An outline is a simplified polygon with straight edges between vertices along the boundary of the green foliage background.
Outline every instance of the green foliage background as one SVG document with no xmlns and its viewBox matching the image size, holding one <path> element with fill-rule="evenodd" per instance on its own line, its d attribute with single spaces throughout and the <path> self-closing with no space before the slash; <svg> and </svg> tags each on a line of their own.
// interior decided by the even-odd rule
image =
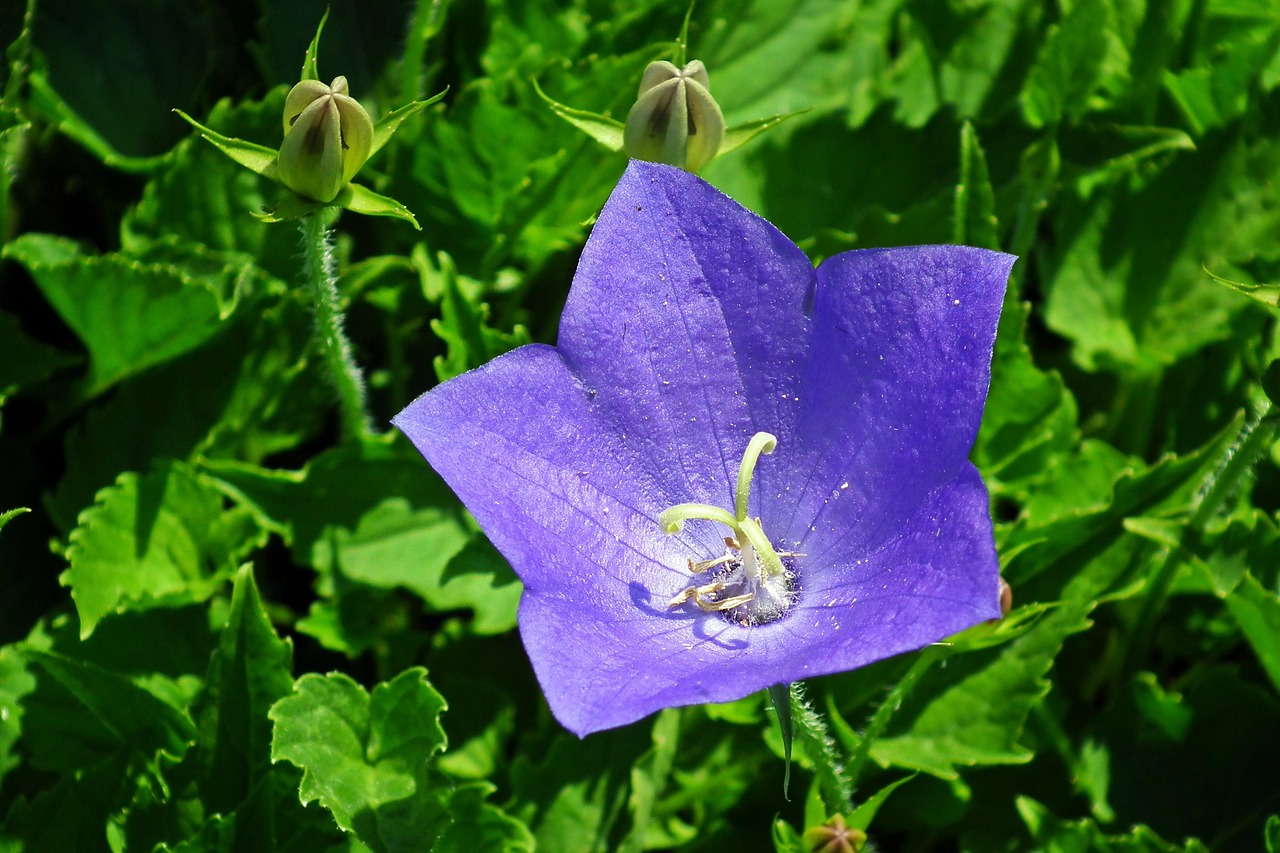
<svg viewBox="0 0 1280 853">
<path fill-rule="evenodd" d="M 791 801 L 782 798 L 782 743 L 764 697 L 676 711 L 579 741 L 551 720 L 514 631 L 519 582 L 442 483 L 398 435 L 345 441 L 301 286 L 298 229 L 252 218 L 277 190 L 199 140 L 170 110 L 178 107 L 225 134 L 277 145 L 282 104 L 324 6 L 314 0 L 33 0 L 0 8 L 7 74 L 0 114 L 0 776 L 0 851 L 440 850 L 807 850 L 801 834 L 840 812 L 885 850 L 1280 850 L 1280 471 L 1277 309 L 1280 275 L 1280 4 L 1266 0 L 701 0 L 690 21 L 690 56 L 703 59 L 729 124 L 810 109 L 706 168 L 706 179 L 771 220 L 817 259 L 851 248 L 946 241 L 997 247 L 1020 255 L 1002 323 L 987 414 L 974 456 L 990 487 L 1004 574 L 1015 592 L 1012 616 L 941 647 L 807 685 L 834 738 L 798 738 Z M 408 122 L 360 179 L 413 209 L 424 228 L 346 214 L 339 223 L 340 292 L 377 429 L 416 394 L 527 340 L 552 341 L 580 246 L 625 162 L 553 114 L 533 86 L 572 107 L 624 116 L 645 63 L 671 54 L 686 7 L 656 0 L 335 1 L 319 55 L 322 75 L 344 74 L 372 116 L 449 86 L 446 99 Z"/>
</svg>

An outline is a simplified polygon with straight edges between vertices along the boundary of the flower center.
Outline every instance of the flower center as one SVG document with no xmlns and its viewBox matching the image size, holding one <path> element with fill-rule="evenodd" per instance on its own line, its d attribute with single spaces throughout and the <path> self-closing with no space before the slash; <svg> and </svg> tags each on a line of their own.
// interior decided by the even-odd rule
<svg viewBox="0 0 1280 853">
<path fill-rule="evenodd" d="M 706 520 L 724 524 L 733 534 L 725 538 L 726 552 L 718 558 L 696 562 L 690 558 L 687 568 L 695 578 L 705 577 L 708 582 L 689 586 L 670 600 L 669 607 L 674 608 L 692 602 L 705 612 L 717 612 L 729 620 L 745 626 L 764 624 L 781 618 L 794 604 L 797 591 L 796 575 L 791 568 L 792 560 L 801 554 L 777 550 L 765 534 L 759 518 L 748 518 L 750 486 L 756 464 L 761 454 L 772 454 L 778 439 L 769 433 L 759 432 L 749 442 L 740 464 L 733 513 L 712 505 L 693 503 L 675 505 L 660 513 L 659 524 L 666 533 L 673 534 L 681 531 L 687 520 Z"/>
</svg>

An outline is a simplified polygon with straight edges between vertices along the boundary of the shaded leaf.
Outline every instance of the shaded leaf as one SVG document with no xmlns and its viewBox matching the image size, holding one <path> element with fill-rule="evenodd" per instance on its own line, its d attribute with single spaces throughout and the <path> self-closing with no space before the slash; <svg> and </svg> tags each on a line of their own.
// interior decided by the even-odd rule
<svg viewBox="0 0 1280 853">
<path fill-rule="evenodd" d="M 224 513 L 221 493 L 180 463 L 162 463 L 145 476 L 123 473 L 113 487 L 101 491 L 94 506 L 81 515 L 78 528 L 71 534 L 68 555 L 70 566 L 61 581 L 70 588 L 80 617 L 82 636 L 88 636 L 104 616 L 123 609 L 142 609 L 204 600 L 233 572 L 238 557 L 260 542 L 260 533 L 247 512 Z"/>
<path fill-rule="evenodd" d="M 198 717 L 202 798 L 207 808 L 224 813 L 232 812 L 269 776 L 271 764 L 271 724 L 266 714 L 270 706 L 292 691 L 292 645 L 278 638 L 265 611 L 250 567 L 242 567 L 237 574 L 228 615 L 210 664 Z"/>
</svg>

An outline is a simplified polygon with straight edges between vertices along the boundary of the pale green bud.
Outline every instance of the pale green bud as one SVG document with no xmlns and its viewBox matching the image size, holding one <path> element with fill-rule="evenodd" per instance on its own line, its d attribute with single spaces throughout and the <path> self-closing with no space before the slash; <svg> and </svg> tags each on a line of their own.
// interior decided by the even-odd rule
<svg viewBox="0 0 1280 853">
<path fill-rule="evenodd" d="M 674 165 L 691 172 L 696 171 L 711 161 L 717 153 L 725 134 L 725 122 L 720 109 L 709 92 L 709 79 L 704 63 L 695 59 L 680 69 L 668 61 L 655 61 L 648 65 L 640 83 L 637 101 L 628 115 L 624 131 L 624 148 L 629 157 Z"/>
<path fill-rule="evenodd" d="M 287 95 L 283 117 L 285 137 L 278 156 L 278 175 L 281 182 L 299 195 L 324 203 L 331 202 L 351 180 L 371 154 L 374 131 L 372 120 L 364 108 L 348 94 L 346 77 L 338 76 L 327 86 L 317 80 L 302 80 Z"/>
</svg>

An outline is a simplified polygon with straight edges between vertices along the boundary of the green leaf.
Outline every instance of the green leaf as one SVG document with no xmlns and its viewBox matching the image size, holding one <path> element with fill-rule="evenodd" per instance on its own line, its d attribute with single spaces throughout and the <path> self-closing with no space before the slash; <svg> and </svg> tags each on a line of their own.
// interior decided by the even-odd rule
<svg viewBox="0 0 1280 853">
<path fill-rule="evenodd" d="M 1112 851 L 1134 853 L 1207 853 L 1208 848 L 1194 837 L 1180 844 L 1167 842 L 1147 826 L 1140 824 L 1132 827 L 1126 834 L 1106 835 L 1093 820 L 1086 818 L 1074 821 L 1060 821 L 1042 805 L 1029 797 L 1019 796 L 1015 803 L 1018 812 L 1033 838 L 1035 849 L 1057 853 L 1082 850 Z"/>
<path fill-rule="evenodd" d="M 231 266 L 209 273 L 194 274 L 174 264 L 147 264 L 119 255 L 85 255 L 73 241 L 53 235 L 25 234 L 4 247 L 3 256 L 25 265 L 50 303 L 87 346 L 90 361 L 86 384 L 86 396 L 96 395 L 122 379 L 186 352 L 210 338 L 233 308 L 237 289 L 246 270 Z"/>
<path fill-rule="evenodd" d="M 496 853 L 533 853 L 536 843 L 533 835 L 523 823 L 491 804 L 484 802 L 485 798 L 496 789 L 489 783 L 476 783 L 457 788 L 449 800 L 449 817 L 451 822 L 431 849 L 432 853 L 472 853 L 476 851 L 492 851 Z M 406 851 L 420 848 L 406 847 Z"/>
<path fill-rule="evenodd" d="M 1204 267 L 1225 270 L 1228 263 L 1245 261 L 1256 254 L 1262 228 L 1271 233 L 1280 221 L 1269 192 L 1256 184 L 1255 171 L 1274 169 L 1280 162 L 1280 145 L 1271 140 L 1226 135 L 1203 141 L 1193 156 L 1182 153 L 1153 178 L 1144 178 L 1138 185 L 1112 184 L 1086 198 L 1063 194 L 1053 218 L 1056 240 L 1041 253 L 1041 281 L 1046 293 L 1045 319 L 1051 329 L 1073 341 L 1072 360 L 1085 371 L 1126 370 L 1151 378 L 1168 365 L 1232 336 L 1232 320 L 1244 305 L 1224 289 L 1206 287 Z M 1196 216 L 1175 227 L 1148 228 L 1141 223 L 1169 222 L 1170 211 L 1184 209 L 1188 198 L 1199 199 Z"/>
<path fill-rule="evenodd" d="M 474 629 L 488 634 L 510 629 L 521 587 L 505 561 L 478 536 L 474 526 L 447 487 L 403 440 L 389 434 L 383 439 L 345 446 L 320 454 L 301 472 L 269 471 L 232 462 L 207 462 L 204 468 L 220 481 L 224 490 L 254 513 L 260 523 L 284 536 L 299 563 L 316 567 L 322 574 L 321 591 L 326 595 L 345 595 L 347 585 L 388 590 L 402 586 L 413 591 L 430 606 L 443 612 L 467 607 L 475 611 Z"/>
<path fill-rule="evenodd" d="M 428 849 L 448 826 L 449 785 L 432 770 L 434 755 L 445 747 L 445 736 L 438 719 L 446 703 L 431 686 L 422 668 L 413 668 L 374 688 L 370 695 L 344 674 L 306 675 L 297 680 L 293 693 L 277 702 L 269 714 L 274 726 L 272 761 L 290 761 L 304 772 L 298 795 L 304 804 L 316 800 L 332 813 L 339 826 L 379 853 Z"/>
<path fill-rule="evenodd" d="M 1078 443 L 1077 412 L 1075 401 L 1058 373 L 1040 370 L 1025 339 L 1030 310 L 1029 304 L 1007 300 L 1001 319 L 992 366 L 992 380 L 983 419 L 973 457 L 995 495 L 1026 499 L 1034 486 L 1052 476 L 1056 466 L 1061 465 L 1061 455 Z"/>
<path fill-rule="evenodd" d="M 237 163 L 253 172 L 269 179 L 276 180 L 276 162 L 278 151 L 265 146 L 239 139 L 225 136 L 204 126 L 182 111 L 177 109 L 173 111 L 199 131 L 202 137 Z"/>
<path fill-rule="evenodd" d="M 652 844 L 646 843 L 651 824 L 654 820 L 656 807 L 667 785 L 679 746 L 680 709 L 666 709 L 658 713 L 652 729 L 653 747 L 638 759 L 631 773 L 631 792 L 629 805 L 632 828 L 625 841 L 618 849 L 622 853 L 639 853 L 652 848 Z"/>
<path fill-rule="evenodd" d="M 319 360 L 306 357 L 313 341 L 313 316 L 301 299 L 275 297 L 251 302 L 249 310 L 238 312 L 211 341 L 140 376 L 127 379 L 85 413 L 67 433 L 64 443 L 65 472 L 47 506 L 54 521 L 65 534 L 74 528 L 80 511 L 92 503 L 98 490 L 111 485 L 121 470 L 146 471 L 156 459 L 235 458 L 251 462 L 288 449 L 323 428 L 324 415 L 332 401 Z"/>
<path fill-rule="evenodd" d="M 1050 27 L 1048 36 L 1041 46 L 1035 63 L 1028 74 L 1021 95 L 1022 110 L 1028 124 L 1035 128 L 1056 124 L 1065 118 L 1077 120 L 1088 110 L 1088 99 L 1098 85 L 1107 53 L 1109 33 L 1107 5 L 1103 0 L 1082 0 L 1070 6 L 1060 25 Z"/>
<path fill-rule="evenodd" d="M 280 187 L 245 168 L 199 137 L 192 136 L 181 141 L 170 154 L 165 167 L 150 178 L 139 201 L 125 215 L 120 226 L 122 251 L 132 255 L 141 254 L 149 245 L 173 241 L 201 245 L 213 251 L 252 255 L 254 265 L 289 283 L 298 276 L 297 237 L 290 229 L 272 229 L 248 214 L 272 203 Z M 230 139 L 275 140 L 280 136 L 280 119 L 286 91 L 282 85 L 269 90 L 260 101 L 219 100 L 208 113 L 207 126 Z"/>
<path fill-rule="evenodd" d="M 1267 820 L 1264 831 L 1264 836 L 1267 853 L 1280 853 L 1280 815 L 1273 814 Z"/>
<path fill-rule="evenodd" d="M 28 724 L 23 736 L 32 749 L 32 762 L 43 769 L 87 768 L 111 757 L 125 757 L 133 768 L 143 769 L 163 789 L 159 766 L 160 754 L 176 758 L 185 754 L 197 732 L 188 715 L 122 675 L 61 654 L 28 647 L 20 651 L 37 678 L 37 686 L 24 702 Z"/>
<path fill-rule="evenodd" d="M 522 326 L 516 326 L 511 333 L 500 332 L 487 325 L 489 310 L 487 304 L 473 302 L 464 295 L 460 287 L 460 279 L 452 260 L 448 255 L 441 252 L 438 256 L 438 268 L 429 268 L 429 277 L 439 279 L 441 295 L 441 318 L 431 321 L 432 330 L 447 346 L 447 355 L 437 357 L 434 362 L 436 376 L 441 382 L 479 366 L 505 352 L 530 342 L 528 331 Z"/>
<path fill-rule="evenodd" d="M 946 668 L 934 667 L 923 678 L 890 725 L 888 733 L 871 745 L 871 755 L 879 764 L 923 771 L 945 779 L 958 779 L 958 767 L 1026 763 L 1034 754 L 1021 743 L 1022 730 L 1031 708 L 1041 702 L 1050 687 L 1045 678 L 1066 637 L 1088 628 L 1089 605 L 1063 606 L 1045 616 L 1031 631 L 1000 647 L 951 657 Z"/>
<path fill-rule="evenodd" d="M 956 187 L 953 225 L 954 243 L 992 249 L 999 249 L 998 225 L 995 209 L 995 195 L 991 185 L 986 158 L 975 130 L 969 121 L 962 123 L 960 138 L 960 177 Z"/>
<path fill-rule="evenodd" d="M 0 651 L 0 781 L 12 769 L 19 764 L 21 759 L 15 752 L 15 747 L 20 743 L 23 733 L 24 697 L 33 691 L 36 685 L 36 678 L 29 670 L 20 652 L 13 646 L 1 646 Z"/>
<path fill-rule="evenodd" d="M 144 477 L 131 472 L 120 475 L 115 485 L 100 492 L 96 503 L 81 516 L 78 527 L 71 535 L 67 556 L 71 566 L 60 580 L 71 588 L 81 625 L 81 635 L 86 638 L 105 615 L 128 609 L 143 609 L 205 600 L 232 573 L 239 557 L 262 542 L 262 535 L 247 512 L 224 512 L 222 493 L 181 463 L 160 463 Z"/>
<path fill-rule="evenodd" d="M 1280 597 L 1272 590 L 1264 588 L 1253 575 L 1246 573 L 1241 582 L 1226 599 L 1227 606 L 1246 637 L 1275 688 L 1280 692 Z"/>
<path fill-rule="evenodd" d="M 294 683 L 291 675 L 292 645 L 278 638 L 264 609 L 250 566 L 245 566 L 236 575 L 229 612 L 217 648 L 212 657 L 198 719 L 199 723 L 200 786 L 203 802 L 208 809 L 228 814 L 248 798 L 251 791 L 269 777 L 271 765 L 271 724 L 266 713 L 274 703 L 290 693 Z"/>
<path fill-rule="evenodd" d="M 77 362 L 76 357 L 36 340 L 25 333 L 17 317 L 6 312 L 0 312 L 0 397 L 12 394 L 25 388 L 42 382 L 60 370 Z"/>
<path fill-rule="evenodd" d="M 513 813 L 533 830 L 540 849 L 582 851 L 586 853 L 611 853 L 625 836 L 625 819 L 630 798 L 629 789 L 633 766 L 654 746 L 647 726 L 638 725 L 592 735 L 582 740 L 563 732 L 555 733 L 545 754 L 536 758 L 527 752 L 514 759 L 510 773 L 513 795 Z"/>
<path fill-rule="evenodd" d="M 113 853 L 107 843 L 108 827 L 112 813 L 128 802 L 129 789 L 137 784 L 124 758 L 100 762 L 77 775 L 65 774 L 50 786 L 14 800 L 4 820 L 0 848 L 5 853 L 33 853 L 37 851 L 83 851 L 87 853 Z"/>
<path fill-rule="evenodd" d="M 1226 2 L 1210 2 L 1205 4 L 1200 27 L 1205 36 L 1197 40 L 1183 68 L 1164 68 L 1162 79 L 1164 88 L 1197 136 L 1225 125 L 1244 114 L 1249 107 L 1250 93 L 1273 58 L 1280 40 L 1280 21 L 1267 3 L 1241 4 Z"/>
<path fill-rule="evenodd" d="M 206 7 L 98 0 L 77 3 L 66 0 L 51 0 L 35 5 L 28 95 L 30 108 L 109 166 L 133 172 L 149 172 L 164 164 L 165 152 L 180 138 L 180 131 L 165 116 L 170 107 L 199 102 L 206 94 L 214 64 L 226 56 L 226 46 L 218 44 L 219 14 Z M 120 97 L 122 87 L 128 91 L 128 97 Z"/>
<path fill-rule="evenodd" d="M 1097 190 L 1126 180 L 1141 181 L 1144 175 L 1153 171 L 1180 152 L 1196 151 L 1196 145 L 1190 136 L 1180 129 L 1154 126 L 1117 126 L 1090 131 L 1090 141 L 1102 160 L 1088 165 L 1074 177 L 1074 187 L 1081 197 L 1087 199 Z"/>
</svg>

